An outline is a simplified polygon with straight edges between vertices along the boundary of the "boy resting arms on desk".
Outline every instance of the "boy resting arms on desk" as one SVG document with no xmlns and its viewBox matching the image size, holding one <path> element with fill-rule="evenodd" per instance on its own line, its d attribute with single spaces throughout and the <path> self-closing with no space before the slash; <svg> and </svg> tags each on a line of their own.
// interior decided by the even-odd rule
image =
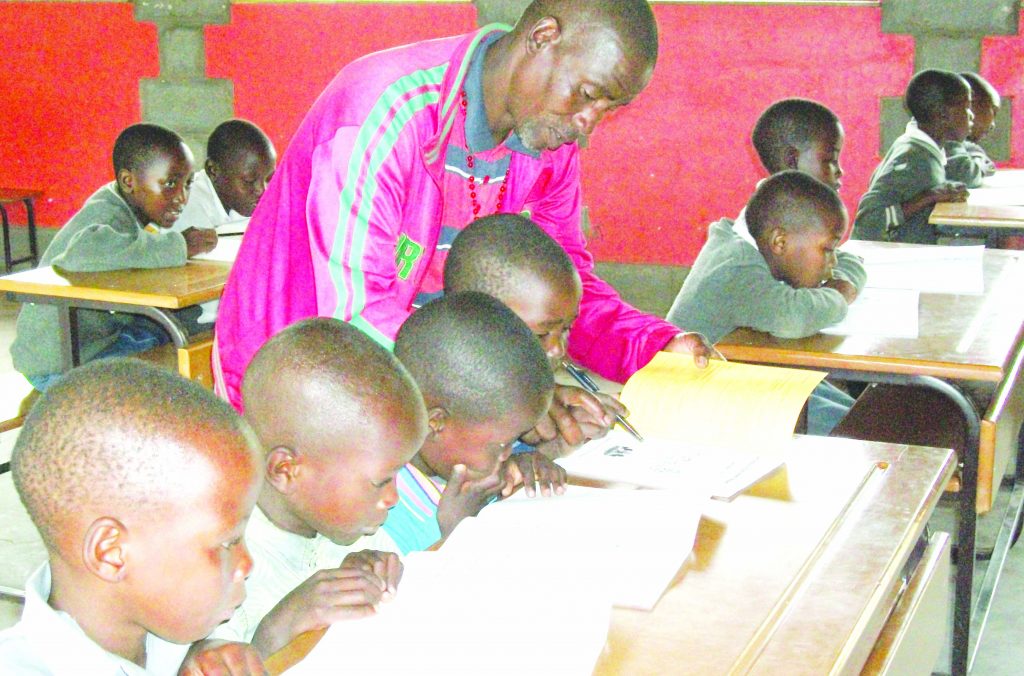
<svg viewBox="0 0 1024 676">
<path fill-rule="evenodd" d="M 976 73 L 965 72 L 960 74 L 969 85 L 971 90 L 971 109 L 973 116 L 973 121 L 966 139 L 962 141 L 948 141 L 943 145 L 947 156 L 946 174 L 948 179 L 964 182 L 969 189 L 981 186 L 984 178 L 995 174 L 996 166 L 979 143 L 995 127 L 995 118 L 1001 105 L 1000 95 L 990 83 Z"/>
<path fill-rule="evenodd" d="M 395 357 L 356 328 L 331 318 L 315 318 L 291 325 L 265 343 L 249 365 L 243 383 L 244 415 L 252 424 L 264 448 L 263 485 L 246 536 L 256 566 L 247 584 L 249 595 L 230 621 L 213 636 L 249 641 L 264 659 L 282 648 L 301 633 L 374 613 L 378 603 L 395 593 L 402 569 L 393 541 L 378 529 L 396 501 L 395 474 L 416 453 L 427 434 L 426 413 L 416 384 Z"/>
<path fill-rule="evenodd" d="M 565 472 L 537 452 L 510 456 L 513 442 L 537 424 L 550 405 L 555 382 L 546 356 L 528 327 L 504 305 L 484 293 L 467 292 L 447 294 L 426 304 L 407 319 L 396 337 L 395 353 L 417 381 L 428 412 L 429 431 L 421 449 L 397 475 L 399 500 L 383 527 L 404 552 L 423 550 L 447 536 L 463 518 L 477 514 L 487 503 L 501 495 L 509 495 L 519 482 L 540 483 L 543 495 L 564 491 Z"/>
<path fill-rule="evenodd" d="M 181 267 L 189 257 L 212 250 L 217 238 L 215 231 L 192 229 L 179 233 L 171 230 L 188 199 L 193 172 L 193 155 L 182 139 L 172 131 L 153 124 L 135 124 L 123 130 L 112 149 L 115 181 L 100 188 L 57 234 L 40 259 L 40 266 L 50 265 L 71 272 L 95 272 L 137 268 Z M 21 309 L 11 350 L 14 366 L 41 392 L 59 378 L 62 367 L 61 334 L 56 307 L 28 304 Z M 169 341 L 169 337 L 156 323 L 144 317 L 85 309 L 77 311 L 82 362 L 98 358 L 133 354 Z M 178 312 L 186 327 L 193 326 L 200 309 L 192 307 Z"/>
<path fill-rule="evenodd" d="M 182 665 L 190 644 L 227 619 L 245 596 L 244 580 L 253 566 L 242 537 L 258 493 L 259 445 L 250 428 L 229 406 L 198 385 L 162 369 L 132 360 L 113 360 L 76 369 L 42 395 L 27 418 L 12 454 L 13 479 L 20 497 L 48 549 L 49 559 L 27 582 L 25 606 L 20 623 L 0 634 L 0 673 L 38 673 L 73 676 L 119 676 L 215 673 L 263 673 L 261 662 L 249 646 L 220 643 Z"/>
</svg>

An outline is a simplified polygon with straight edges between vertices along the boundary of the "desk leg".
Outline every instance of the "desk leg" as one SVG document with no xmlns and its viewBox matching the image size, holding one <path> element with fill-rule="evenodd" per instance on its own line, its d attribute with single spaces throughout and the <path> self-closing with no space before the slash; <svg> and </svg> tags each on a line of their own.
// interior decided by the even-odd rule
<svg viewBox="0 0 1024 676">
<path fill-rule="evenodd" d="M 69 371 L 80 364 L 77 308 L 64 304 L 56 305 L 62 337 L 61 343 L 63 372 Z"/>
<path fill-rule="evenodd" d="M 965 451 L 959 459 L 961 471 L 961 486 L 958 496 L 958 533 L 957 542 L 958 552 L 955 581 L 954 616 L 951 657 L 951 676 L 967 676 L 971 654 L 971 631 L 972 589 L 975 558 L 977 513 L 976 508 L 978 485 L 978 452 L 980 437 L 980 417 L 972 402 L 959 388 L 944 380 L 935 377 L 837 370 L 829 372 L 836 378 L 851 380 L 927 387 L 944 395 L 958 407 L 965 420 Z"/>
<path fill-rule="evenodd" d="M 145 316 L 151 319 L 157 323 L 167 331 L 175 347 L 179 349 L 189 346 L 189 337 L 183 326 L 173 312 L 159 308 L 153 307 L 140 307 L 129 310 L 123 309 L 118 311 L 124 311 Z"/>
<path fill-rule="evenodd" d="M 26 198 L 24 201 L 26 212 L 30 254 L 30 258 L 33 268 L 37 266 L 39 257 L 33 198 Z"/>
<path fill-rule="evenodd" d="M 10 274 L 13 265 L 13 258 L 11 246 L 8 215 L 5 207 L 0 204 L 0 221 L 2 221 L 2 237 L 4 249 L 5 271 Z"/>
</svg>

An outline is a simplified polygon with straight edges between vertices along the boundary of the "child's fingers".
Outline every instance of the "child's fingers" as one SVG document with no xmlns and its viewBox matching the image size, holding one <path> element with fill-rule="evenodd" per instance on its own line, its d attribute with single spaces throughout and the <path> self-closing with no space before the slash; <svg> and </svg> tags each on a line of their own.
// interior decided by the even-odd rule
<svg viewBox="0 0 1024 676">
<path fill-rule="evenodd" d="M 387 569 L 385 574 L 385 578 L 387 585 L 387 591 L 393 596 L 397 593 L 397 589 L 404 571 L 404 566 L 398 555 L 392 553 L 387 556 Z"/>
<path fill-rule="evenodd" d="M 463 464 L 458 464 L 453 467 L 452 474 L 445 488 L 445 492 L 451 490 L 453 495 L 459 495 L 462 491 L 467 479 L 467 467 Z"/>
</svg>

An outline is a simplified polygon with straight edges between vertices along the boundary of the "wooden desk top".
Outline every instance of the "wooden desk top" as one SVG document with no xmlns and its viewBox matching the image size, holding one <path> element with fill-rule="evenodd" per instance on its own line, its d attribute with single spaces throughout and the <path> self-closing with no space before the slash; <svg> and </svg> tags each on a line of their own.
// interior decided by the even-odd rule
<svg viewBox="0 0 1024 676">
<path fill-rule="evenodd" d="M 998 382 L 1002 380 L 1013 351 L 1024 335 L 1024 251 L 984 250 L 985 294 L 980 296 L 931 294 L 921 294 L 918 339 L 885 338 L 873 336 L 837 336 L 818 334 L 803 339 L 782 339 L 748 329 L 737 329 L 720 341 L 718 348 L 729 359 L 752 362 L 826 369 L 843 369 L 901 374 L 928 375 L 957 380 Z M 924 246 L 871 243 L 873 247 Z"/>
<path fill-rule="evenodd" d="M 0 277 L 0 292 L 11 292 L 46 297 L 97 301 L 127 305 L 148 306 L 169 309 L 179 309 L 219 298 L 227 279 L 231 263 L 190 260 L 185 266 L 176 268 L 121 270 L 108 272 L 86 273 L 59 272 L 51 267 L 44 267 Z"/>
<path fill-rule="evenodd" d="M 664 673 L 681 670 L 692 674 L 759 673 L 812 674 L 859 671 L 879 634 L 900 586 L 899 574 L 953 470 L 953 453 L 936 449 L 814 437 L 797 437 L 788 455 L 788 468 L 729 503 L 711 503 L 700 524 L 696 548 L 674 583 L 652 612 L 615 609 L 607 645 L 594 673 L 605 674 Z M 300 660 L 320 636 L 311 631 L 268 660 L 269 673 L 280 673 Z"/>
<path fill-rule="evenodd" d="M 952 203 L 947 202 L 936 204 L 929 217 L 929 223 L 935 225 L 994 228 L 999 229 L 1024 229 L 1024 206 L 1005 206 L 974 204 L 966 202 Z"/>
<path fill-rule="evenodd" d="M 0 187 L 0 204 L 4 204 L 21 201 L 25 199 L 35 199 L 41 197 L 44 193 L 40 190 L 30 189 L 8 188 Z"/>
</svg>

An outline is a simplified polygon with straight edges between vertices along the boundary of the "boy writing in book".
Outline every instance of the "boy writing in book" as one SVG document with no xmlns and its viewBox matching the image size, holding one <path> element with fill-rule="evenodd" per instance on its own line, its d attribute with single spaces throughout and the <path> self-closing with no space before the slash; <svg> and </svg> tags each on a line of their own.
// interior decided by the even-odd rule
<svg viewBox="0 0 1024 676">
<path fill-rule="evenodd" d="M 936 229 L 927 222 L 935 203 L 963 201 L 967 199 L 967 188 L 962 182 L 949 180 L 946 174 L 946 156 L 941 146 L 948 142 L 964 142 L 972 126 L 971 89 L 967 82 L 957 74 L 941 70 L 925 70 L 916 74 L 910 81 L 904 98 L 905 106 L 914 118 L 904 134 L 895 141 L 872 176 L 869 189 L 861 199 L 854 222 L 853 238 L 867 240 L 935 244 L 937 240 Z"/>
<path fill-rule="evenodd" d="M 262 489 L 246 535 L 256 566 L 247 586 L 249 597 L 215 637 L 249 641 L 263 658 L 272 654 L 303 632 L 374 613 L 378 604 L 395 592 L 402 570 L 392 540 L 378 530 L 396 500 L 395 474 L 416 453 L 427 434 L 426 413 L 416 384 L 395 357 L 353 326 L 328 318 L 316 318 L 293 324 L 265 343 L 250 364 L 242 386 L 246 417 L 252 424 L 265 450 Z"/>
<path fill-rule="evenodd" d="M 449 251 L 444 270 L 445 293 L 476 291 L 488 294 L 508 306 L 530 329 L 540 341 L 552 369 L 556 372 L 567 358 L 566 345 L 569 331 L 576 318 L 581 294 L 580 278 L 567 254 L 559 245 L 530 220 L 518 214 L 496 214 L 476 220 L 459 233 Z M 524 437 L 552 459 L 567 454 L 585 440 L 604 436 L 617 415 L 626 414 L 625 408 L 614 398 L 602 394 L 594 395 L 578 387 L 556 384 L 551 408 L 538 426 Z"/>
<path fill-rule="evenodd" d="M 196 174 L 190 197 L 175 227 L 176 231 L 191 228 L 219 228 L 229 225 L 234 233 L 244 229 L 275 170 L 277 157 L 273 144 L 263 131 L 253 123 L 239 119 L 224 121 L 214 129 L 207 141 L 205 168 Z"/>
<path fill-rule="evenodd" d="M 100 188 L 57 234 L 40 259 L 41 266 L 50 265 L 71 272 L 93 272 L 135 268 L 182 267 L 188 258 L 213 249 L 217 235 L 212 231 L 192 228 L 180 233 L 171 230 L 187 201 L 193 173 L 192 152 L 175 132 L 153 124 L 136 124 L 125 129 L 116 140 L 113 151 L 115 181 Z M 15 339 L 10 349 L 15 367 L 41 392 L 59 377 L 62 366 L 58 310 L 53 306 L 26 304 L 19 313 Z M 82 309 L 77 313 L 80 354 L 83 362 L 102 357 L 126 355 L 148 349 L 169 340 L 162 328 L 145 317 Z M 191 308 L 178 312 L 187 327 L 192 325 L 200 310 Z"/>
<path fill-rule="evenodd" d="M 535 426 L 550 404 L 555 383 L 546 356 L 529 328 L 509 309 L 491 296 L 476 292 L 450 293 L 423 306 L 403 324 L 396 339 L 395 353 L 417 381 L 427 409 L 429 430 L 421 449 L 397 476 L 399 501 L 383 526 L 404 553 L 425 549 L 448 535 L 463 518 L 475 515 L 488 501 L 510 493 L 516 484 L 525 480 L 529 489 L 536 480 L 545 495 L 564 490 L 565 472 L 539 453 L 518 454 L 510 460 L 512 443 Z"/>
<path fill-rule="evenodd" d="M 196 384 L 158 368 L 133 360 L 115 360 L 77 368 L 43 394 L 30 412 L 12 453 L 13 477 L 19 496 L 48 549 L 49 559 L 27 582 L 24 612 L 17 626 L 0 633 L 0 673 L 24 673 L 114 675 L 201 673 L 264 673 L 259 660 L 247 646 L 220 644 L 183 664 L 189 645 L 228 618 L 245 596 L 244 580 L 253 566 L 242 537 L 258 493 L 258 443 L 250 429 L 230 407 Z"/>
<path fill-rule="evenodd" d="M 847 212 L 834 189 L 802 171 L 782 171 L 762 182 L 746 207 L 745 218 L 750 240 L 738 233 L 728 218 L 711 225 L 707 243 L 702 248 L 671 309 L 668 317 L 686 316 L 688 325 L 700 329 L 713 343 L 738 327 L 748 327 L 786 338 L 804 337 L 843 319 L 867 278 L 858 258 L 836 250 L 847 226 Z M 827 434 L 852 405 L 834 402 L 827 391 L 820 402 L 812 399 L 808 417 L 808 433 Z"/>
<path fill-rule="evenodd" d="M 997 169 L 979 142 L 995 127 L 995 118 L 1001 105 L 1000 95 L 990 83 L 976 73 L 965 72 L 959 75 L 969 84 L 971 91 L 971 108 L 973 119 L 970 131 L 963 142 L 949 141 L 943 146 L 947 156 L 946 174 L 949 179 L 963 182 L 970 188 L 979 187 L 985 177 L 993 175 Z"/>
</svg>

